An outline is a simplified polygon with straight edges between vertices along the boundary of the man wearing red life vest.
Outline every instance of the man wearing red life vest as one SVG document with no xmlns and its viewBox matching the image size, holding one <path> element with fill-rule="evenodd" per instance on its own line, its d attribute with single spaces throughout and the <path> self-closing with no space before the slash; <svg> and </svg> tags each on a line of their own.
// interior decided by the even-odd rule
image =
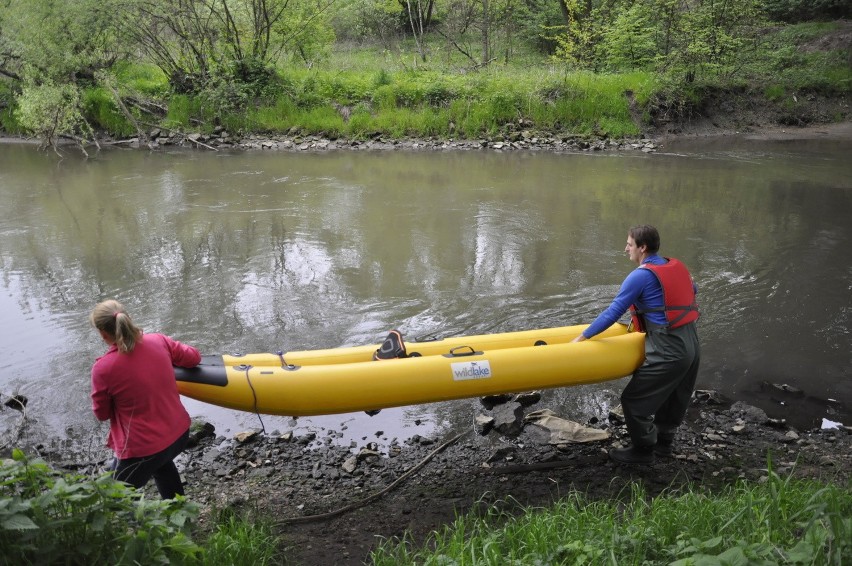
<svg viewBox="0 0 852 566">
<path fill-rule="evenodd" d="M 632 446 L 610 450 L 609 457 L 616 462 L 628 464 L 651 463 L 656 455 L 670 455 L 676 431 L 686 414 L 696 380 L 700 359 L 700 347 L 695 323 L 699 315 L 695 299 L 696 289 L 688 270 L 679 260 L 657 256 L 660 244 L 659 232 L 653 226 L 643 225 L 629 229 L 625 251 L 639 267 L 627 276 L 614 300 L 574 342 L 580 342 L 593 337 L 612 325 L 629 309 L 637 330 L 645 332 L 645 361 L 634 373 L 621 395 L 622 406 Z"/>
</svg>

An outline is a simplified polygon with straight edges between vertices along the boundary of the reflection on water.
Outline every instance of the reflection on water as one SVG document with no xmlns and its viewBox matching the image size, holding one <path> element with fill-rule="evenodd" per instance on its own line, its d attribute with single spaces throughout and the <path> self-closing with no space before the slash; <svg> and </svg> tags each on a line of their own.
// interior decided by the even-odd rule
<svg viewBox="0 0 852 566">
<path fill-rule="evenodd" d="M 0 144 L 0 243 L 2 342 L 7 361 L 0 392 L 28 395 L 38 431 L 57 436 L 97 427 L 89 409 L 88 370 L 104 347 L 87 323 L 89 308 L 107 296 L 122 299 L 143 328 L 169 333 L 210 353 L 291 350 L 378 342 L 393 327 L 410 336 L 497 332 L 587 322 L 608 304 L 631 265 L 622 254 L 627 227 L 648 221 L 661 229 L 664 253 L 683 259 L 700 285 L 704 357 L 698 385 L 749 401 L 805 427 L 826 419 L 849 424 L 852 387 L 850 350 L 852 267 L 847 251 L 852 243 L 849 144 L 746 144 L 674 147 L 659 155 L 608 154 L 339 152 L 330 154 L 107 151 L 88 161 L 70 155 L 63 160 L 29 146 Z M 345 441 L 376 437 L 399 438 L 469 425 L 478 409 L 475 399 L 383 411 L 377 418 L 359 414 L 292 420 L 263 416 L 267 431 L 313 426 L 337 433 Z M 548 393 L 545 401 L 577 421 L 604 414 L 617 399 L 624 380 Z M 186 400 L 191 414 L 209 418 L 221 431 L 260 427 L 258 417 Z M 815 401 L 783 404 L 765 393 L 763 382 L 790 384 Z"/>
</svg>

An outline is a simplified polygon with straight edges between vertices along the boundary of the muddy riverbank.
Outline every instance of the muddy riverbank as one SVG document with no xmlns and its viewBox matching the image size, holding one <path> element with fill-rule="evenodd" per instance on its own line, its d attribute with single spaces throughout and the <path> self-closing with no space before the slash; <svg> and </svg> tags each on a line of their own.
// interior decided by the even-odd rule
<svg viewBox="0 0 852 566">
<path fill-rule="evenodd" d="M 542 506 L 576 489 L 592 499 L 619 496 L 635 481 L 643 485 L 649 495 L 693 485 L 712 492 L 734 484 L 738 480 L 763 481 L 771 470 L 777 474 L 848 484 L 852 476 L 852 427 L 829 422 L 829 428 L 798 430 L 752 406 L 739 402 L 731 403 L 712 392 L 696 392 L 686 425 L 679 431 L 673 457 L 658 457 L 652 465 L 626 467 L 608 461 L 606 450 L 626 440 L 626 430 L 616 413 L 599 422 L 579 423 L 605 438 L 586 442 L 567 442 L 526 417 L 543 407 L 528 406 L 517 412 L 522 426 L 512 434 L 472 429 L 460 435 L 431 438 L 414 436 L 403 442 L 383 437 L 382 431 L 344 447 L 334 441 L 335 431 L 297 436 L 290 431 L 250 431 L 225 437 L 208 427 L 196 427 L 193 444 L 179 459 L 189 498 L 202 505 L 204 518 L 218 509 L 231 507 L 253 515 L 275 518 L 293 564 L 363 564 L 378 543 L 409 533 L 415 542 L 425 541 L 430 532 L 452 522 L 457 515 L 498 500 L 511 499 L 520 506 Z M 105 451 L 65 441 L 37 443 L 29 447 L 59 468 L 97 475 L 109 455 Z M 483 418 L 495 413 L 482 407 Z M 152 497 L 157 497 L 152 485 L 146 487 Z"/>
</svg>

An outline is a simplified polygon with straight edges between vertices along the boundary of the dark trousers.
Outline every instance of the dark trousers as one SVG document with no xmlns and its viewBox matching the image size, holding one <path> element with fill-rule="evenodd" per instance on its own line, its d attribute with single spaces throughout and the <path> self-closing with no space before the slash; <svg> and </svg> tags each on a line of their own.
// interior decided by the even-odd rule
<svg viewBox="0 0 852 566">
<path fill-rule="evenodd" d="M 189 435 L 189 429 L 171 445 L 158 453 L 148 456 L 118 460 L 114 473 L 115 478 L 131 485 L 138 489 L 144 486 L 153 477 L 159 493 L 163 499 L 174 499 L 176 495 L 184 495 L 183 485 L 178 471 L 173 461 L 186 445 Z"/>
<path fill-rule="evenodd" d="M 634 445 L 638 447 L 648 447 L 656 445 L 658 433 L 672 437 L 685 417 L 696 381 L 700 360 L 700 346 L 694 322 L 675 329 L 659 328 L 648 330 L 645 340 L 645 361 L 634 373 L 621 395 L 621 400 L 628 431 Z"/>
</svg>

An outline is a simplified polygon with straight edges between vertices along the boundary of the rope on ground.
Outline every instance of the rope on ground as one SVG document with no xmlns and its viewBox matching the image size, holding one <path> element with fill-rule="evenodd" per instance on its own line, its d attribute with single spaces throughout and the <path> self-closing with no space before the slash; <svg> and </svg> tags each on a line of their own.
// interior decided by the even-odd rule
<svg viewBox="0 0 852 566">
<path fill-rule="evenodd" d="M 320 514 L 305 516 L 286 518 L 279 520 L 276 524 L 283 525 L 297 523 L 303 523 L 330 519 L 342 514 L 358 509 L 379 498 L 393 489 L 418 471 L 430 461 L 435 456 L 456 442 L 470 432 L 468 431 L 457 435 L 439 446 L 412 468 L 389 485 L 380 491 L 360 501 L 351 504 L 330 512 Z"/>
</svg>

